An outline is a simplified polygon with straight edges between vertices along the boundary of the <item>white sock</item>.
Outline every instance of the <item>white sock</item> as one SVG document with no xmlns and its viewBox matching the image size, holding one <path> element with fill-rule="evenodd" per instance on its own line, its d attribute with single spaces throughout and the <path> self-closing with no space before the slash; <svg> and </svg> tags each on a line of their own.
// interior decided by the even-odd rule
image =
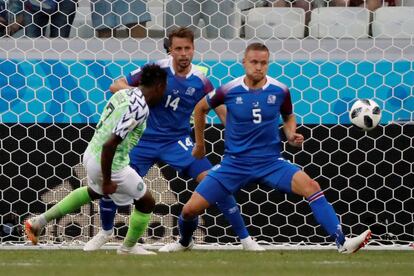
<svg viewBox="0 0 414 276">
<path fill-rule="evenodd" d="M 36 224 L 37 222 L 42 229 L 47 223 L 47 221 L 44 214 L 42 214 L 36 217 L 35 218 Z"/>
</svg>

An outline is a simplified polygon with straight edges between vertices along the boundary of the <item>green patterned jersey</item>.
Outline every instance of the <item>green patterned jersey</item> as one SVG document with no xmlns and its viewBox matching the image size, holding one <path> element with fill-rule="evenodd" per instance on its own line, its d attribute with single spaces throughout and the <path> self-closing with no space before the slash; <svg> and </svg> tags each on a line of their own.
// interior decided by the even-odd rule
<svg viewBox="0 0 414 276">
<path fill-rule="evenodd" d="M 97 126 L 93 137 L 88 146 L 88 149 L 100 164 L 101 158 L 102 147 L 112 134 L 115 134 L 123 139 L 122 143 L 118 145 L 112 164 L 112 171 L 118 171 L 129 164 L 129 153 L 133 146 L 135 146 L 144 132 L 146 120 L 149 114 L 149 110 L 142 92 L 137 88 L 120 90 L 113 95 L 105 107 Z"/>
</svg>

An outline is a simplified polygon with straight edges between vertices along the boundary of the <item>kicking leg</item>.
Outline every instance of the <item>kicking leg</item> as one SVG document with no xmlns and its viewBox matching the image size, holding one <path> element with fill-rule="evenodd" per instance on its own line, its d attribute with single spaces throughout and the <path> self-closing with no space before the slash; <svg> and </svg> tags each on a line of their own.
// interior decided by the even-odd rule
<svg viewBox="0 0 414 276">
<path fill-rule="evenodd" d="M 69 194 L 59 202 L 50 209 L 44 213 L 40 215 L 25 221 L 24 224 L 25 228 L 25 232 L 29 240 L 31 240 L 33 244 L 37 244 L 41 232 L 47 223 L 54 219 L 60 218 L 69 213 L 73 212 L 92 200 L 100 198 L 101 196 L 88 187 L 81 187 L 76 189 Z"/>
</svg>

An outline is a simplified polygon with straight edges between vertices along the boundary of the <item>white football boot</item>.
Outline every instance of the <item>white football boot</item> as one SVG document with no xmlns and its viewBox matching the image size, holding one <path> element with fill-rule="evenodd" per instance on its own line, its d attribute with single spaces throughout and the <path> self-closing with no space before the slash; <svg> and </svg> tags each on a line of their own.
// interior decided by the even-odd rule
<svg viewBox="0 0 414 276">
<path fill-rule="evenodd" d="M 243 250 L 248 251 L 257 251 L 255 252 L 262 251 L 266 251 L 266 249 L 261 246 L 254 240 L 250 237 L 241 241 L 243 249 Z"/>
<path fill-rule="evenodd" d="M 113 236 L 112 234 L 106 234 L 104 230 L 101 229 L 92 239 L 87 242 L 83 248 L 83 251 L 94 251 L 99 249 L 110 240 Z"/>
<path fill-rule="evenodd" d="M 357 252 L 360 249 L 366 245 L 371 237 L 371 230 L 367 230 L 363 232 L 363 233 L 356 237 L 352 238 L 346 238 L 344 244 L 338 248 L 338 252 L 345 254 L 349 254 Z"/>
<path fill-rule="evenodd" d="M 159 252 L 178 252 L 190 250 L 193 248 L 194 244 L 193 240 L 192 242 L 191 240 L 190 244 L 186 247 L 182 245 L 178 242 L 178 241 L 174 243 L 170 243 L 165 245 L 159 249 Z"/>
<path fill-rule="evenodd" d="M 122 255 L 156 255 L 156 253 L 155 252 L 144 249 L 141 245 L 137 244 L 132 247 L 127 247 L 123 245 L 120 246 L 117 250 L 117 254 Z"/>
</svg>

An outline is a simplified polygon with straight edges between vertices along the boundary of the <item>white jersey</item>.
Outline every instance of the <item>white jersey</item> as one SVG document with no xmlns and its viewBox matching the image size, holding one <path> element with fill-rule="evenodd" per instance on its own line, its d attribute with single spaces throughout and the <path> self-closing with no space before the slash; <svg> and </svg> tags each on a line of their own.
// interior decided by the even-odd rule
<svg viewBox="0 0 414 276">
<path fill-rule="evenodd" d="M 108 102 L 97 125 L 95 133 L 87 148 L 95 158 L 99 164 L 101 159 L 102 146 L 109 138 L 113 133 L 123 139 L 122 143 L 117 147 L 112 166 L 112 171 L 118 171 L 129 165 L 129 153 L 133 146 L 135 146 L 145 130 L 145 122 L 149 115 L 149 109 L 146 103 L 143 95 L 139 88 L 121 90 L 114 94 Z"/>
</svg>

